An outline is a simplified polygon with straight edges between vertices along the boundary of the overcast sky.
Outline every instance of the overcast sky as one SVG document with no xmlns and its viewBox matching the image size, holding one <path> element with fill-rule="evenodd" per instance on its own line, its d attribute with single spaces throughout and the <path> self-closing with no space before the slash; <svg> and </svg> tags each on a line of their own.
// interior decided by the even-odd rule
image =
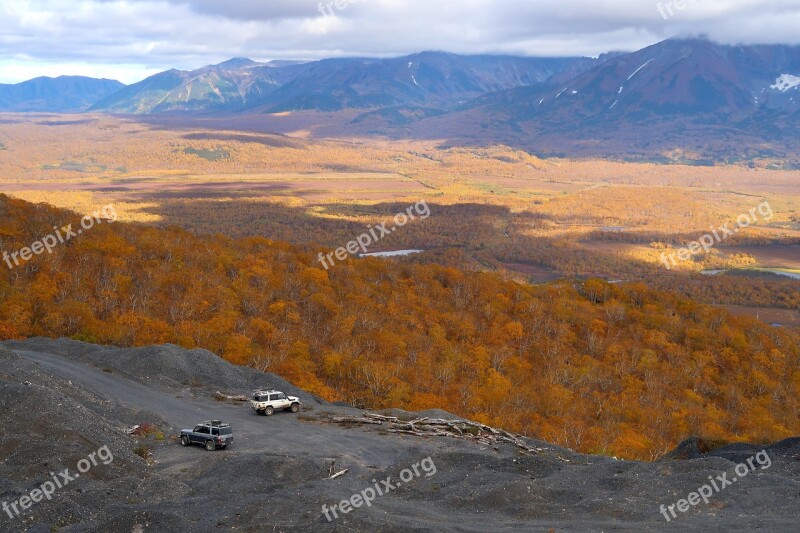
<svg viewBox="0 0 800 533">
<path fill-rule="evenodd" d="M 635 50 L 674 35 L 705 35 L 724 43 L 800 43 L 800 0 L 694 0 L 672 1 L 627 0 L 338 0 L 339 6 L 326 7 L 317 0 L 80 0 L 0 0 L 0 82 L 16 82 L 42 75 L 74 74 L 114 78 L 129 84 L 166 68 L 190 69 L 234 57 L 248 57 L 258 60 L 281 59 L 312 59 L 337 56 L 395 56 L 426 50 L 441 50 L 459 53 L 504 53 L 537 56 L 596 55 L 611 50 Z"/>
</svg>

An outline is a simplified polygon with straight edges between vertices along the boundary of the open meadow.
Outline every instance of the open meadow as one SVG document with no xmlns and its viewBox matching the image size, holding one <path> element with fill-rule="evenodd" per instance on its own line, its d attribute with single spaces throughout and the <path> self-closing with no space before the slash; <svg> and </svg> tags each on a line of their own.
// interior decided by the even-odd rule
<svg viewBox="0 0 800 533">
<path fill-rule="evenodd" d="M 370 252 L 416 249 L 426 252 L 406 259 L 500 272 L 520 282 L 544 283 L 564 277 L 597 277 L 616 282 L 642 281 L 657 288 L 681 291 L 702 302 L 733 306 L 759 317 L 756 307 L 782 309 L 775 322 L 794 326 L 800 302 L 800 284 L 787 275 L 800 267 L 800 171 L 771 170 L 766 163 L 746 166 L 690 166 L 586 160 L 542 159 L 507 146 L 442 148 L 437 142 L 347 138 L 317 138 L 304 129 L 290 130 L 292 116 L 265 116 L 261 129 L 286 131 L 283 135 L 256 132 L 250 118 L 245 132 L 217 127 L 236 127 L 236 121 L 215 122 L 206 128 L 173 117 L 164 121 L 96 115 L 0 115 L 0 191 L 19 198 L 87 213 L 112 202 L 122 221 L 181 226 L 197 234 L 221 234 L 233 237 L 256 236 L 303 245 L 325 252 L 346 244 L 370 226 L 386 222 L 409 205 L 424 200 L 431 208 L 431 218 L 405 227 L 374 244 Z M 756 214 L 753 225 L 719 240 L 708 250 L 670 264 L 663 258 L 748 213 Z"/>
</svg>

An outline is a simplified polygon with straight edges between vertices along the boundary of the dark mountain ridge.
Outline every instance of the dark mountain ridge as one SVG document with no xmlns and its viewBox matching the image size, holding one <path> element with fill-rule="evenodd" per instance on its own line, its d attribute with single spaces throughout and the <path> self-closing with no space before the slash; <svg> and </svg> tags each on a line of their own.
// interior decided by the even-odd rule
<svg viewBox="0 0 800 533">
<path fill-rule="evenodd" d="M 17 84 L 0 84 L 0 111 L 23 112 L 82 112 L 98 100 L 121 89 L 125 86 L 118 81 L 106 79 L 100 79 L 78 76 L 61 76 L 56 78 L 40 77 Z"/>
<path fill-rule="evenodd" d="M 595 64 L 596 60 L 585 58 L 528 58 L 508 56 L 463 56 L 439 52 L 425 52 L 418 54 L 392 59 L 356 58 L 330 59 L 312 62 L 284 62 L 260 63 L 240 58 L 190 71 L 169 71 L 157 74 L 97 102 L 92 110 L 121 113 L 142 114 L 177 111 L 268 112 L 303 110 L 335 111 L 345 109 L 377 108 L 404 105 L 446 106 L 467 101 L 486 93 L 539 83 L 558 73 L 567 72 L 578 73 Z"/>
</svg>

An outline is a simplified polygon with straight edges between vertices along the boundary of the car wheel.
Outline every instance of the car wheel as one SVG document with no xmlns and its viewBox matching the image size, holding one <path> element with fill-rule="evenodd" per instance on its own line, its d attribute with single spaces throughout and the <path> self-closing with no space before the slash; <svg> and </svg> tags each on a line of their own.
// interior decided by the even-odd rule
<svg viewBox="0 0 800 533">
<path fill-rule="evenodd" d="M 265 410 L 264 412 L 266 416 L 272 416 L 274 413 L 274 409 L 272 406 L 268 406 Z"/>
<path fill-rule="evenodd" d="M 182 446 L 188 446 L 190 443 L 188 436 L 182 436 L 180 440 Z"/>
<path fill-rule="evenodd" d="M 290 409 L 292 413 L 296 413 L 299 412 L 300 408 L 300 405 L 297 403 L 293 403 Z"/>
<path fill-rule="evenodd" d="M 214 451 L 216 448 L 216 446 L 213 440 L 208 440 L 205 446 L 207 451 Z"/>
</svg>

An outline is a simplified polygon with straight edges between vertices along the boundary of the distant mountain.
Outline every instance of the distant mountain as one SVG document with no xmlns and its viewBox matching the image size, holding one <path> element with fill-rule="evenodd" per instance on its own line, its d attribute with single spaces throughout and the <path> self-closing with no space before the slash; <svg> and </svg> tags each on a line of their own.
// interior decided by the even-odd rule
<svg viewBox="0 0 800 533">
<path fill-rule="evenodd" d="M 130 114 L 143 114 L 174 111 L 240 111 L 254 100 L 258 101 L 288 81 L 291 75 L 285 70 L 299 65 L 295 62 L 259 63 L 243 58 L 235 58 L 225 62 L 192 71 L 169 70 L 150 77 L 140 82 L 129 86 L 96 102 L 91 109 L 101 111 Z"/>
<path fill-rule="evenodd" d="M 405 138 L 450 139 L 452 144 L 509 144 L 543 155 L 604 156 L 656 160 L 671 152 L 699 161 L 789 157 L 800 165 L 800 46 L 726 46 L 702 39 L 670 39 L 632 53 L 611 53 L 595 58 L 533 58 L 506 56 L 463 56 L 439 52 L 427 52 L 390 59 L 356 58 L 261 63 L 240 57 L 191 71 L 168 70 L 126 87 L 114 81 L 83 78 L 41 78 L 13 86 L 0 86 L 0 110 L 27 111 L 73 111 L 85 109 L 124 114 L 151 114 L 168 113 L 246 115 L 302 110 L 328 112 L 362 110 L 327 120 L 325 126 L 309 125 L 318 134 L 384 135 Z"/>
<path fill-rule="evenodd" d="M 435 52 L 425 52 L 411 56 L 389 59 L 331 59 L 305 65 L 300 75 L 265 98 L 264 105 L 270 111 L 309 109 L 332 111 L 347 109 L 380 108 L 413 105 L 444 107 L 469 100 L 487 93 L 538 84 L 556 74 L 568 71 L 576 74 L 593 66 L 596 61 L 588 58 L 529 58 L 505 56 L 464 56 Z"/>
<path fill-rule="evenodd" d="M 574 75 L 596 65 L 596 60 L 585 58 L 527 58 L 504 56 L 461 56 L 445 53 L 427 52 L 410 56 L 390 59 L 369 59 L 365 58 L 333 59 L 307 63 L 287 62 L 258 63 L 247 59 L 235 59 L 189 72 L 173 70 L 158 74 L 97 102 L 91 109 L 111 112 L 141 114 L 175 111 L 245 111 L 272 112 L 294 110 L 334 111 L 351 108 L 376 108 L 406 105 L 447 106 L 464 102 L 487 93 L 540 83 L 557 73 L 570 72 Z"/>
<path fill-rule="evenodd" d="M 729 154 L 765 139 L 781 143 L 791 142 L 789 133 L 797 130 L 796 118 L 800 109 L 800 46 L 724 46 L 702 39 L 671 39 L 633 53 L 614 56 L 570 79 L 561 75 L 541 84 L 486 94 L 463 106 L 456 112 L 423 120 L 416 128 L 417 133 L 434 137 L 453 133 L 457 124 L 483 124 L 482 137 L 554 152 L 605 154 L 631 152 L 651 153 L 670 148 L 704 149 L 711 153 L 726 143 Z"/>
<path fill-rule="evenodd" d="M 41 77 L 17 84 L 0 84 L 0 111 L 25 112 L 78 112 L 86 110 L 89 106 L 98 100 L 121 89 L 125 86 L 119 81 L 76 76 L 62 76 L 57 78 Z"/>
<path fill-rule="evenodd" d="M 486 96 L 473 104 L 493 111 L 507 110 L 523 120 L 536 119 L 563 124 L 572 125 L 577 121 L 596 120 L 605 123 L 622 119 L 634 121 L 707 115 L 721 121 L 745 117 L 766 109 L 793 111 L 800 109 L 800 47 L 776 46 L 726 46 L 699 40 L 669 40 L 631 54 L 613 58 L 567 81 L 550 83 Z"/>
</svg>

